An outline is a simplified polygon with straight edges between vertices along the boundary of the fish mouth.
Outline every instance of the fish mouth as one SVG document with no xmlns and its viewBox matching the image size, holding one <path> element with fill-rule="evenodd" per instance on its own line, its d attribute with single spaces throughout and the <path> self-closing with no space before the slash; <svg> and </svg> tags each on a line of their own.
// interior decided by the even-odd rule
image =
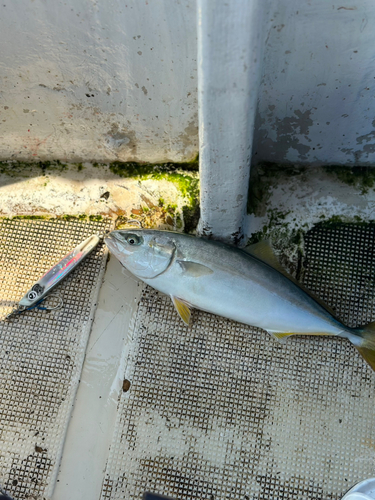
<svg viewBox="0 0 375 500">
<path fill-rule="evenodd" d="M 109 234 L 104 237 L 104 241 L 107 246 L 108 247 L 110 248 L 114 242 L 114 239 L 111 233 Z"/>
<path fill-rule="evenodd" d="M 119 241 L 115 235 L 112 234 L 114 233 L 109 233 L 104 239 L 104 241 L 106 245 L 111 251 L 115 250 L 118 251 L 120 250 L 119 245 L 120 242 Z"/>
<path fill-rule="evenodd" d="M 121 241 L 116 231 L 113 231 L 109 233 L 104 237 L 104 240 L 107 244 L 107 241 Z"/>
<path fill-rule="evenodd" d="M 124 243 L 116 233 L 117 232 L 112 232 L 105 236 L 104 241 L 109 250 L 113 253 L 120 258 L 121 256 L 128 255 L 131 253 L 126 249 L 126 245 Z"/>
</svg>

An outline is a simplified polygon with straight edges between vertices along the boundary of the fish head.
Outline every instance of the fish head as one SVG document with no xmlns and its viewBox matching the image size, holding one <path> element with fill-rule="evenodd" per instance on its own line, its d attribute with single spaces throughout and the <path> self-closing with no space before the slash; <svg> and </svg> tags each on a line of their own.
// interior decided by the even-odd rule
<svg viewBox="0 0 375 500">
<path fill-rule="evenodd" d="M 170 233 L 156 230 L 135 230 L 114 230 L 105 237 L 105 243 L 111 252 L 121 263 L 125 267 L 133 274 L 142 279 L 152 279 L 166 271 L 170 265 L 174 257 L 176 249 L 176 245 Z"/>
</svg>

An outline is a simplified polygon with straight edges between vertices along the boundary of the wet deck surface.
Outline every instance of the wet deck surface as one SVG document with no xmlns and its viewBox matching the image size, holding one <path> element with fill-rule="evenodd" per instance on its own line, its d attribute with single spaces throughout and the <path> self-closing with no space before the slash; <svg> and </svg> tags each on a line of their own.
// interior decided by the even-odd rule
<svg viewBox="0 0 375 500">
<path fill-rule="evenodd" d="M 347 340 L 331 338 L 294 338 L 281 346 L 262 331 L 195 310 L 193 326 L 189 328 L 182 324 L 167 297 L 145 287 L 132 330 L 133 340 L 124 377 L 131 382 L 130 391 L 122 393 L 101 499 L 138 499 L 146 489 L 180 499 L 322 499 L 339 499 L 352 484 L 374 474 L 375 458 L 374 374 Z M 334 228 L 317 227 L 306 237 L 304 281 L 311 289 L 326 300 L 349 325 L 355 325 L 375 318 L 373 281 L 375 261 L 373 252 L 375 231 L 373 227 L 342 226 Z"/>
<path fill-rule="evenodd" d="M 118 342 L 115 380 L 127 380 L 126 384 L 109 384 L 113 398 L 118 401 L 114 426 L 105 428 L 110 449 L 105 473 L 96 482 L 104 486 L 89 498 L 139 500 L 146 489 L 180 499 L 328 499 L 338 499 L 355 482 L 375 474 L 375 376 L 354 348 L 346 340 L 330 338 L 293 338 L 282 346 L 262 331 L 202 312 L 194 311 L 192 328 L 184 327 L 168 299 L 146 286 L 131 316 L 129 331 Z M 17 500 L 34 494 L 36 498 L 50 497 L 56 476 L 58 460 L 70 411 L 88 336 L 87 328 L 93 305 L 89 300 L 97 286 L 104 258 L 100 254 L 92 256 L 80 270 L 86 276 L 90 291 L 83 296 L 78 308 L 74 293 L 78 290 L 73 274 L 60 288 L 68 306 L 53 321 L 32 310 L 21 320 L 33 327 L 25 331 L 23 323 L 1 324 L 0 348 L 1 392 L 7 395 L 0 403 L 0 482 Z M 334 307 L 340 317 L 352 326 L 374 320 L 375 230 L 373 226 L 316 227 L 306 237 L 302 274 L 305 284 Z M 41 266 L 35 256 L 35 270 L 24 280 L 25 270 L 20 268 L 21 249 L 26 245 L 20 240 L 20 244 L 2 245 L 3 301 L 16 300 L 41 273 Z M 37 232 L 22 232 L 9 224 L 3 230 L 3 241 L 12 241 L 12 230 L 27 235 L 30 249 L 41 239 Z M 84 422 L 92 407 L 89 401 L 79 409 L 79 392 L 75 418 Z M 66 497 L 85 500 L 81 490 L 67 481 Z M 121 312 L 116 312 L 116 322 L 107 317 L 102 327 L 109 342 L 108 331 L 119 328 L 117 320 Z M 69 355 L 75 368 L 62 369 L 59 357 Z M 104 377 L 116 353 L 112 353 L 99 368 Z M 53 498 L 63 498 L 64 491 L 60 483 Z M 117 296 L 122 276 L 118 276 L 112 292 Z M 86 386 L 90 381 L 90 370 L 85 367 L 83 375 Z M 89 486 L 92 477 L 75 478 Z M 53 329 L 62 324 L 67 325 L 68 332 Z M 102 305 L 111 294 L 101 293 Z M 58 394 L 57 400 L 48 400 L 48 394 Z M 84 239 L 83 228 L 76 238 Z M 57 260 L 51 249 L 50 260 Z M 76 461 L 86 461 L 82 454 Z M 68 251 L 72 241 L 66 241 Z M 91 362 L 88 353 L 85 364 Z"/>
<path fill-rule="evenodd" d="M 25 293 L 40 277 L 78 244 L 92 234 L 100 234 L 110 226 L 105 222 L 79 222 L 31 220 L 2 220 L 0 224 L 0 279 L 1 283 L 0 366 L 0 486 L 16 499 L 50 497 L 56 480 L 65 436 L 74 399 L 79 380 L 106 260 L 105 248 L 101 243 L 87 258 L 54 292 L 60 296 L 64 304 L 62 309 L 50 312 L 33 309 L 6 321 L 2 320 Z"/>
</svg>

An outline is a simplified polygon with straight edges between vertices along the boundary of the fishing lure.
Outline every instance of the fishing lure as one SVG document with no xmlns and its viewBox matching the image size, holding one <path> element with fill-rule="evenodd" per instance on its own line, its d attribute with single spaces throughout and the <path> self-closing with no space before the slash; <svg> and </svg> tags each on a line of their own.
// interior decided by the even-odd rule
<svg viewBox="0 0 375 500">
<path fill-rule="evenodd" d="M 12 316 L 33 308 L 39 305 L 46 297 L 66 276 L 72 272 L 81 261 L 86 258 L 93 249 L 98 245 L 100 239 L 97 235 L 92 235 L 75 248 L 61 260 L 44 274 L 28 291 L 19 302 L 17 307 L 8 315 L 6 319 Z M 60 308 L 62 305 L 62 299 L 57 306 L 50 308 L 40 308 L 51 310 Z"/>
</svg>

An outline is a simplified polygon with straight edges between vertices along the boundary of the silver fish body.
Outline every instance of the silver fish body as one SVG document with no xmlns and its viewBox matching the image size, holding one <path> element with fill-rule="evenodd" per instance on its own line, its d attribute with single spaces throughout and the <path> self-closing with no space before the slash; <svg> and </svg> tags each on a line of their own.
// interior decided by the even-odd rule
<svg viewBox="0 0 375 500">
<path fill-rule="evenodd" d="M 154 288 L 171 296 L 177 308 L 179 301 L 190 307 L 196 308 L 240 322 L 262 328 L 277 337 L 283 337 L 291 334 L 336 335 L 348 338 L 356 345 L 361 345 L 362 339 L 358 336 L 358 332 L 343 325 L 325 308 L 290 279 L 263 261 L 241 250 L 216 242 L 178 233 L 150 230 L 132 230 L 130 231 L 114 231 L 104 240 L 110 250 L 128 270 Z"/>
</svg>

